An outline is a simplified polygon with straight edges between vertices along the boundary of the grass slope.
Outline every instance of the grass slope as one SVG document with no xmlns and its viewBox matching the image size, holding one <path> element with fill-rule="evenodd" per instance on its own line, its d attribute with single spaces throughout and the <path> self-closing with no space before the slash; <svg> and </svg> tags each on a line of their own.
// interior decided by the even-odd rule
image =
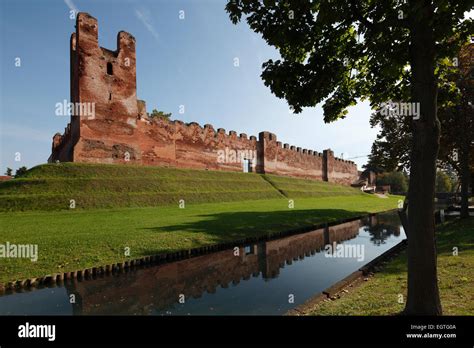
<svg viewBox="0 0 474 348">
<path fill-rule="evenodd" d="M 449 222 L 438 228 L 437 233 L 438 259 L 438 272 L 441 301 L 444 315 L 474 315 L 474 218 L 468 219 Z M 345 294 L 338 300 L 320 303 L 310 310 L 310 315 L 392 315 L 402 311 L 405 304 L 398 302 L 398 297 L 401 293 L 406 300 L 407 282 L 406 266 L 407 262 L 405 251 L 367 281 Z M 453 255 L 453 247 L 457 247 L 459 252 L 458 256 Z"/>
<path fill-rule="evenodd" d="M 266 174 L 264 178 L 276 188 L 280 192 L 285 196 L 289 198 L 314 197 L 340 196 L 349 195 L 361 195 L 363 194 L 361 190 L 355 188 L 322 181 L 310 180 L 287 177 Z"/>
<path fill-rule="evenodd" d="M 0 211 L 53 210 L 69 209 L 71 198 L 75 201 L 76 209 L 157 206 L 175 204 L 182 199 L 187 203 L 199 203 L 282 198 L 281 194 L 259 175 L 239 173 L 138 166 L 64 163 L 57 165 L 53 164 L 43 165 L 33 168 L 24 177 L 0 184 Z"/>
<path fill-rule="evenodd" d="M 380 199 L 350 187 L 308 180 L 256 174 L 124 165 L 62 163 L 41 165 L 29 170 L 24 177 L 0 183 L 0 243 L 37 244 L 39 249 L 39 259 L 36 263 L 25 259 L 0 258 L 0 283 L 61 272 L 66 272 L 126 260 L 123 248 L 130 247 L 132 259 L 148 255 L 152 255 L 270 234 L 309 225 L 396 208 L 397 198 Z M 76 209 L 69 209 L 70 199 L 75 199 Z M 185 199 L 185 209 L 179 208 L 178 201 Z M 294 200 L 294 208 L 289 208 L 289 198 Z"/>
<path fill-rule="evenodd" d="M 14 259 L 0 258 L 0 283 L 61 272 L 66 272 L 126 260 L 123 249 L 129 246 L 132 258 L 192 248 L 251 237 L 266 235 L 295 228 L 374 212 L 383 211 L 396 208 L 398 197 L 382 199 L 371 194 L 316 198 L 294 198 L 295 207 L 289 210 L 287 198 L 201 204 L 186 204 L 185 209 L 180 209 L 177 205 L 157 207 L 90 210 L 76 210 L 45 212 L 16 212 L 0 213 L 1 238 L 0 243 L 38 244 L 39 258 L 36 263 L 26 259 Z"/>
<path fill-rule="evenodd" d="M 196 170 L 128 165 L 117 165 L 62 163 L 40 165 L 28 171 L 24 177 L 0 183 L 0 211 L 59 210 L 69 210 L 71 200 L 74 200 L 76 209 L 116 208 L 121 207 L 146 207 L 176 204 L 182 199 L 188 204 L 239 201 L 261 199 L 277 199 L 285 196 L 290 198 L 353 195 L 361 195 L 360 190 L 345 186 L 316 181 L 266 175 L 231 172 Z"/>
</svg>

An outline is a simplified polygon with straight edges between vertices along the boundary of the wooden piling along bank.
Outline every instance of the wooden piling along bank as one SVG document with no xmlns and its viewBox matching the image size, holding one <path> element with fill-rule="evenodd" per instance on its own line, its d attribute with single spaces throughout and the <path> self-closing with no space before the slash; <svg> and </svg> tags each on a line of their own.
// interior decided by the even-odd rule
<svg viewBox="0 0 474 348">
<path fill-rule="evenodd" d="M 264 241 L 268 241 L 278 239 L 287 236 L 308 232 L 314 230 L 333 226 L 375 215 L 377 214 L 364 215 L 348 218 L 332 222 L 313 225 L 275 233 L 265 236 L 255 237 L 229 242 L 174 252 L 148 256 L 143 257 L 79 270 L 61 273 L 55 273 L 41 277 L 31 278 L 9 282 L 5 284 L 0 284 L 0 295 L 7 294 L 14 292 L 20 292 L 36 288 L 52 287 L 59 286 L 68 281 L 79 281 L 95 279 L 94 278 L 123 273 L 131 270 L 185 259 L 224 250 Z M 393 211 L 393 210 L 385 212 L 386 213 Z"/>
</svg>

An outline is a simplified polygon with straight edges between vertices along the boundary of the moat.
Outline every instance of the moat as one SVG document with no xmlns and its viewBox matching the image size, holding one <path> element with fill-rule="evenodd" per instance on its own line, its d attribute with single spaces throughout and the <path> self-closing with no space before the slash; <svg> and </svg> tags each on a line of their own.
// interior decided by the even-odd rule
<svg viewBox="0 0 474 348">
<path fill-rule="evenodd" d="M 0 315 L 282 315 L 366 264 L 404 239 L 405 235 L 396 213 L 389 212 L 304 233 L 240 247 L 236 256 L 235 249 L 224 250 L 183 260 L 128 271 L 124 273 L 99 277 L 90 280 L 67 282 L 62 285 L 0 296 Z M 327 244 L 344 246 L 349 250 L 363 251 L 363 255 L 351 255 L 344 257 L 329 257 L 325 249 Z"/>
</svg>

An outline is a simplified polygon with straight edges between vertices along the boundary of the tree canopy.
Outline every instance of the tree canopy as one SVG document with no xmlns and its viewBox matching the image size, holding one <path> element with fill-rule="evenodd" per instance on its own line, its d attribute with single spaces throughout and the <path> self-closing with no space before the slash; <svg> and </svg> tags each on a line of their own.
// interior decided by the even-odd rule
<svg viewBox="0 0 474 348">
<path fill-rule="evenodd" d="M 278 49 L 281 59 L 265 61 L 261 76 L 264 82 L 278 98 L 285 98 L 295 113 L 300 113 L 304 107 L 310 107 L 322 103 L 325 123 L 346 117 L 348 107 L 367 98 L 373 110 L 383 111 L 383 103 L 394 101 L 410 112 L 403 115 L 411 130 L 411 141 L 409 145 L 410 181 L 407 202 L 400 214 L 408 239 L 408 293 L 404 314 L 442 314 L 438 287 L 434 219 L 434 200 L 437 162 L 440 138 L 440 123 L 438 117 L 438 100 L 439 78 L 444 69 L 439 69 L 446 61 L 452 62 L 474 28 L 474 21 L 463 18 L 465 13 L 473 8 L 474 0 L 368 0 L 363 2 L 355 0 L 264 0 L 260 1 L 242 0 L 230 0 L 225 7 L 233 24 L 245 19 L 252 30 L 261 34 L 268 44 Z"/>
<path fill-rule="evenodd" d="M 469 61 L 469 57 L 460 57 L 470 51 L 467 43 L 462 50 L 460 56 L 450 61 L 446 59 L 440 62 L 438 69 L 438 82 L 439 86 L 437 102 L 438 106 L 438 117 L 441 125 L 440 142 L 440 149 L 438 157 L 438 167 L 454 168 L 459 175 L 461 171 L 460 150 L 464 142 L 472 143 L 474 139 L 474 117 L 464 117 L 463 113 L 474 113 L 472 103 L 469 106 L 469 100 L 473 100 L 472 84 L 466 83 L 471 78 L 471 72 L 460 66 L 460 59 L 464 58 L 463 62 Z M 412 142 L 412 134 L 409 119 L 403 116 L 397 115 L 388 118 L 375 111 L 371 116 L 370 122 L 372 127 L 379 126 L 380 130 L 373 144 L 367 168 L 380 168 L 384 171 L 405 170 L 409 172 L 410 168 L 410 159 L 409 154 Z M 471 167 L 474 167 L 474 157 L 470 155 Z"/>
<path fill-rule="evenodd" d="M 386 185 L 390 185 L 390 192 L 394 193 L 402 193 L 407 192 L 408 188 L 408 181 L 404 173 L 397 171 L 382 173 L 377 176 L 377 184 L 382 186 Z"/>
<path fill-rule="evenodd" d="M 453 187 L 452 188 L 452 183 L 451 179 L 446 173 L 442 171 L 438 171 L 437 173 L 436 180 L 436 192 L 451 192 Z"/>
<path fill-rule="evenodd" d="M 149 115 L 150 118 L 155 119 L 161 118 L 164 119 L 170 119 L 170 118 L 172 114 L 170 113 L 166 113 L 162 111 L 158 111 L 157 109 L 153 109 L 151 113 Z"/>
<path fill-rule="evenodd" d="M 15 173 L 15 178 L 18 178 L 24 176 L 28 170 L 26 166 L 21 166 L 23 167 L 18 168 Z"/>
<path fill-rule="evenodd" d="M 239 22 L 244 15 L 251 29 L 261 34 L 268 44 L 277 48 L 281 56 L 278 60 L 269 60 L 263 64 L 262 80 L 277 97 L 286 99 L 296 113 L 301 112 L 303 107 L 311 107 L 323 102 L 324 120 L 329 122 L 346 116 L 348 107 L 356 104 L 358 99 L 368 99 L 373 109 L 378 109 L 381 103 L 391 100 L 410 100 L 410 21 L 416 21 L 419 14 L 414 12 L 406 0 L 377 0 L 361 2 L 352 0 L 318 1 L 233 0 L 228 2 L 226 8 L 233 23 Z M 474 2 L 470 0 L 460 1 L 448 1 L 441 0 L 432 2 L 435 10 L 431 21 L 435 27 L 436 61 L 455 58 L 460 47 L 474 30 L 472 20 L 463 20 L 465 12 L 472 8 Z"/>
</svg>

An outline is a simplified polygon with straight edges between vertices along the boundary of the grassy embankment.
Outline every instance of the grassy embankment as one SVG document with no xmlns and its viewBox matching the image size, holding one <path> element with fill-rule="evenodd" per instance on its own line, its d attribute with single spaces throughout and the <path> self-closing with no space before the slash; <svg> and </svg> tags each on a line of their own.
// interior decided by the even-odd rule
<svg viewBox="0 0 474 348">
<path fill-rule="evenodd" d="M 441 301 L 444 315 L 474 315 L 474 217 L 466 220 L 457 220 L 446 223 L 437 229 L 438 260 L 438 272 Z M 378 272 L 367 281 L 352 289 L 350 287 L 348 294 L 343 292 L 341 298 L 333 301 L 325 301 L 306 309 L 306 313 L 312 315 L 393 315 L 402 311 L 405 304 L 397 302 L 401 293 L 406 300 L 407 283 L 406 264 L 406 252 L 404 252 L 388 263 Z M 453 255 L 453 247 L 458 248 L 458 256 Z"/>
<path fill-rule="evenodd" d="M 382 199 L 349 187 L 322 182 L 252 174 L 130 166 L 70 164 L 36 166 L 23 178 L 0 184 L 0 243 L 37 244 L 39 249 L 39 259 L 36 263 L 26 259 L 0 258 L 0 283 L 20 279 L 76 270 L 135 258 L 270 234 L 304 226 L 396 208 L 398 197 Z M 294 208 L 289 210 L 288 199 L 294 199 Z M 123 256 L 125 247 L 130 248 L 130 257 Z M 184 199 L 185 209 L 180 209 L 178 201 Z M 69 209 L 71 199 L 75 200 L 75 209 Z"/>
</svg>

